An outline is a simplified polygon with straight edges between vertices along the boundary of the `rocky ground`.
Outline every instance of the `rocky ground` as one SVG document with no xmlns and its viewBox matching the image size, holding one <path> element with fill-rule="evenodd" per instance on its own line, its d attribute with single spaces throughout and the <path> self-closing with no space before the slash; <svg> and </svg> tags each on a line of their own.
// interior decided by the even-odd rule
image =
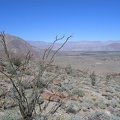
<svg viewBox="0 0 120 120">
<path fill-rule="evenodd" d="M 35 120 L 43 120 L 42 116 L 48 115 L 47 119 L 50 120 L 120 120 L 120 73 L 113 74 L 109 74 L 105 76 L 99 76 L 94 73 L 90 73 L 80 70 L 71 68 L 71 66 L 64 67 L 60 67 L 54 65 L 49 67 L 46 71 L 43 76 L 43 82 L 49 82 L 48 86 L 44 89 L 41 95 L 40 102 L 42 101 L 41 106 L 41 110 L 47 104 L 47 108 L 43 110 L 42 115 L 37 104 L 36 108 L 36 115 L 34 119 Z M 18 105 L 14 97 L 14 90 L 11 84 L 11 83 L 4 75 L 0 74 L 0 120 L 21 120 L 21 116 L 19 110 Z M 24 77 L 23 82 L 25 89 L 26 94 L 29 94 L 31 90 L 31 86 L 30 82 L 33 78 L 37 69 L 33 68 L 33 67 L 35 63 L 31 63 L 31 67 Z M 22 75 L 21 71 L 18 75 Z"/>
</svg>

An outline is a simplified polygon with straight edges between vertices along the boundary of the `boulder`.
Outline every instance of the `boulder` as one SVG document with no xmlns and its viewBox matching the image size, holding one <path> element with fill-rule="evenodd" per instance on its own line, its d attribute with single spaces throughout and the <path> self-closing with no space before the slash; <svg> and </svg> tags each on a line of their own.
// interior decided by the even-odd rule
<svg viewBox="0 0 120 120">
<path fill-rule="evenodd" d="M 42 95 L 42 97 L 46 100 L 55 102 L 59 102 L 61 100 L 60 97 L 55 95 L 50 92 L 44 92 Z"/>
</svg>

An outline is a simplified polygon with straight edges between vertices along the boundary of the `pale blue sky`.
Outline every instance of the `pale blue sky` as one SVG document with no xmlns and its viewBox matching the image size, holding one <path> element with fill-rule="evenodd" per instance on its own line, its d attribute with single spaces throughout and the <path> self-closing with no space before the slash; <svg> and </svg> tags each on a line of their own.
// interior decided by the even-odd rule
<svg viewBox="0 0 120 120">
<path fill-rule="evenodd" d="M 89 40 L 120 40 L 120 0 L 0 0 L 0 31 L 4 30 L 5 32 L 6 33 L 20 37 L 26 40 L 40 41 L 44 41 L 49 42 L 53 41 L 56 35 L 62 36 L 63 35 L 69 36 L 69 35 L 73 34 L 74 37 L 70 40 L 72 41 Z"/>
</svg>

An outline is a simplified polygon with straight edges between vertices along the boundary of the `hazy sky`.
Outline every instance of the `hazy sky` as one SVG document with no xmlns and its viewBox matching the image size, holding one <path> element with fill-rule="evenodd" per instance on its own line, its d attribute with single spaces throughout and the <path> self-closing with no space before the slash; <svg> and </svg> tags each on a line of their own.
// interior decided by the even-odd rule
<svg viewBox="0 0 120 120">
<path fill-rule="evenodd" d="M 72 41 L 89 40 L 120 40 L 120 0 L 0 0 L 0 31 L 5 31 L 5 34 L 6 33 L 20 37 L 26 40 L 43 41 L 53 41 L 56 35 L 62 36 L 63 35 L 69 36 L 69 35 L 73 34 L 74 37 L 70 40 Z"/>
</svg>

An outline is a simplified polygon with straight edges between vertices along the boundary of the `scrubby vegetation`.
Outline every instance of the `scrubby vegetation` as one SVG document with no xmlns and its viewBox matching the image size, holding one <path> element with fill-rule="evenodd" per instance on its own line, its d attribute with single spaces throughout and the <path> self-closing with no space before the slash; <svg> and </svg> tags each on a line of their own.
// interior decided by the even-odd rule
<svg viewBox="0 0 120 120">
<path fill-rule="evenodd" d="M 84 71 L 86 70 L 73 69 L 71 65 L 62 66 L 53 64 L 54 59 L 57 51 L 52 55 L 49 55 L 55 43 L 58 39 L 57 36 L 55 42 L 45 52 L 43 58 L 39 61 L 32 61 L 31 58 L 32 57 L 30 52 L 27 53 L 26 57 L 15 61 L 9 57 L 9 53 L 6 48 L 4 38 L 4 34 L 1 34 L 2 42 L 5 48 L 6 55 L 8 56 L 8 60 L 1 60 L 0 65 L 1 66 L 0 71 L 0 120 L 119 120 L 120 118 L 120 78 L 119 74 L 108 74 L 104 76 L 99 76 L 94 72 Z M 69 38 L 69 36 L 65 42 L 66 43 Z"/>
</svg>

